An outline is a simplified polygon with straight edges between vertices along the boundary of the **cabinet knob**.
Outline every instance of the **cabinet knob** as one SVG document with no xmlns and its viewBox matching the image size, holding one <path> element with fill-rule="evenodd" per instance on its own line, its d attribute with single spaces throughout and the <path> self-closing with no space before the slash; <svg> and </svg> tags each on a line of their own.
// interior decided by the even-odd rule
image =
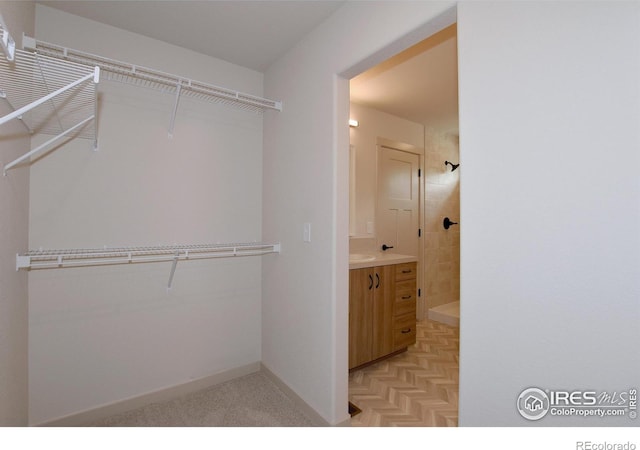
<svg viewBox="0 0 640 450">
<path fill-rule="evenodd" d="M 368 274 L 370 282 L 369 289 L 370 291 L 373 287 L 373 278 L 371 274 Z"/>
<path fill-rule="evenodd" d="M 402 334 L 406 334 L 411 332 L 411 328 L 404 328 L 406 329 L 402 329 L 401 332 Z"/>
<path fill-rule="evenodd" d="M 408 296 L 403 296 L 402 298 L 403 300 L 407 300 L 411 298 L 412 296 L 410 295 L 406 295 Z"/>
</svg>

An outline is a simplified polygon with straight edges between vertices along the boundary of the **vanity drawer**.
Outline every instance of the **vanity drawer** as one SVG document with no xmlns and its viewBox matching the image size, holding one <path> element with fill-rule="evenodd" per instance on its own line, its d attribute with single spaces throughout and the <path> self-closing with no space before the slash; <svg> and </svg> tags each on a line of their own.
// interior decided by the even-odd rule
<svg viewBox="0 0 640 450">
<path fill-rule="evenodd" d="M 406 280 L 416 279 L 416 262 L 412 262 L 408 263 L 397 264 L 396 267 L 395 278 L 396 282 Z"/>
<path fill-rule="evenodd" d="M 416 320 L 415 313 L 411 314 L 407 314 L 399 317 L 396 317 L 394 322 L 393 345 L 394 351 L 413 345 L 416 341 Z"/>
<path fill-rule="evenodd" d="M 408 280 L 402 281 L 396 283 L 395 299 L 394 304 L 394 316 L 398 316 L 411 313 L 415 316 L 416 308 L 416 284 L 415 280 Z"/>
</svg>

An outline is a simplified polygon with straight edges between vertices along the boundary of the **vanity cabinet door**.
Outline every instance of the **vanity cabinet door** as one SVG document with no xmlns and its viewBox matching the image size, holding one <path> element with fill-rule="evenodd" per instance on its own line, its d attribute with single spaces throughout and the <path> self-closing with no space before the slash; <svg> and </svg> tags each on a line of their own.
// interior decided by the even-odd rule
<svg viewBox="0 0 640 450">
<path fill-rule="evenodd" d="M 354 269 L 349 271 L 349 369 L 353 368 L 366 363 L 372 360 L 373 330 L 373 304 L 375 284 L 374 275 L 375 273 L 374 268 L 364 268 L 362 269 Z"/>
<path fill-rule="evenodd" d="M 350 271 L 349 316 L 349 368 L 351 369 L 387 355 L 394 351 L 394 335 L 396 331 L 394 327 L 395 279 L 395 265 L 388 265 L 373 268 L 355 269 Z"/>
<path fill-rule="evenodd" d="M 395 265 L 388 265 L 375 268 L 374 278 L 375 278 L 373 306 L 373 321 L 372 330 L 373 334 L 372 351 L 372 359 L 376 359 L 387 355 L 393 351 L 394 333 L 394 329 L 393 316 L 395 283 L 394 274 Z"/>
</svg>

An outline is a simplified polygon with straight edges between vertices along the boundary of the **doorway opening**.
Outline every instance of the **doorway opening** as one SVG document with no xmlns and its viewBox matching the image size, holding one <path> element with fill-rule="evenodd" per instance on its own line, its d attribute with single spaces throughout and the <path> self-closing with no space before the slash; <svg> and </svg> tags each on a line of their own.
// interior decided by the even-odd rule
<svg viewBox="0 0 640 450">
<path fill-rule="evenodd" d="M 364 411 L 352 420 L 352 425 L 393 425 L 405 421 L 426 426 L 457 426 L 457 418 L 460 281 L 460 210 L 459 191 L 460 175 L 458 119 L 457 52 L 457 28 L 455 23 L 350 80 L 350 118 L 358 125 L 350 128 L 351 161 L 350 174 L 350 254 L 364 255 L 379 252 L 384 247 L 417 255 L 416 313 L 416 341 L 406 351 L 353 372 L 349 375 L 349 400 Z M 405 200 L 410 189 L 402 180 L 410 164 L 395 161 L 390 172 L 380 157 L 385 148 L 392 148 L 401 161 L 414 152 L 419 173 L 417 191 L 419 201 L 418 218 L 410 218 L 413 208 L 389 204 L 379 193 L 381 186 L 391 186 L 394 199 Z M 395 373 L 399 380 L 417 382 L 423 391 L 413 399 L 406 398 L 391 384 L 373 394 L 367 387 L 389 382 L 391 373 Z M 424 412 L 417 416 L 410 411 L 412 402 L 419 400 L 422 404 L 437 391 L 440 395 L 430 407 L 412 408 Z M 417 223 L 416 239 L 400 241 L 399 237 L 413 233 Z M 410 378 L 403 371 L 408 365 L 414 364 Z M 365 398 L 375 399 L 379 407 L 370 407 Z M 398 145 L 413 149 L 404 155 Z M 455 224 L 443 227 L 445 217 Z"/>
</svg>

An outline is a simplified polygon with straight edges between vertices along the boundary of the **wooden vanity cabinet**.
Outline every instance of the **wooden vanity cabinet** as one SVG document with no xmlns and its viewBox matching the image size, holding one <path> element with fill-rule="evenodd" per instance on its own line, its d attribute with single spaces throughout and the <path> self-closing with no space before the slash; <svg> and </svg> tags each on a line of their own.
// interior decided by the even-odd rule
<svg viewBox="0 0 640 450">
<path fill-rule="evenodd" d="M 349 315 L 349 369 L 363 365 L 403 349 L 415 343 L 416 301 L 416 262 L 350 270 Z"/>
</svg>

